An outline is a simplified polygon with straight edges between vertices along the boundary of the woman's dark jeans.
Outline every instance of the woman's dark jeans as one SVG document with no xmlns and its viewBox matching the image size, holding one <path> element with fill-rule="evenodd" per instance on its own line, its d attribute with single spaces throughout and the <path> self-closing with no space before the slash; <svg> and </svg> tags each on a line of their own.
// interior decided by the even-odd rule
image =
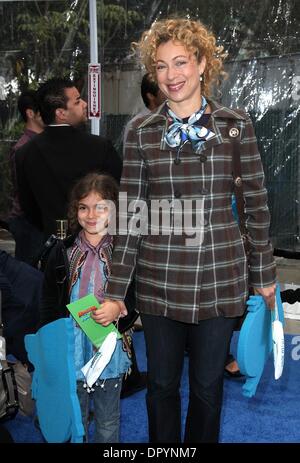
<svg viewBox="0 0 300 463">
<path fill-rule="evenodd" d="M 149 438 L 152 443 L 160 443 L 181 442 L 181 403 L 179 390 L 185 350 L 188 345 L 189 365 L 189 381 L 190 387 L 188 413 L 186 421 L 184 441 L 189 443 L 218 442 L 223 391 L 223 376 L 226 359 L 233 330 L 237 319 L 220 317 L 200 321 L 198 325 L 183 323 L 159 316 L 140 314 L 145 334 L 148 365 L 148 390 L 146 398 L 148 412 Z"/>
</svg>

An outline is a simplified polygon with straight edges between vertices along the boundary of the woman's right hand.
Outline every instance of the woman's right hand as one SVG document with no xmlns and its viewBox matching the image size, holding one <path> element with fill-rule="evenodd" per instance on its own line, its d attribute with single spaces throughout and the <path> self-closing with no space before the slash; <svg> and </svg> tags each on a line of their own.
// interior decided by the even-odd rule
<svg viewBox="0 0 300 463">
<path fill-rule="evenodd" d="M 276 290 L 276 284 L 273 285 L 269 287 L 259 288 L 254 288 L 254 293 L 257 294 L 261 295 L 264 299 L 268 308 L 271 310 L 274 310 L 275 306 Z"/>
</svg>

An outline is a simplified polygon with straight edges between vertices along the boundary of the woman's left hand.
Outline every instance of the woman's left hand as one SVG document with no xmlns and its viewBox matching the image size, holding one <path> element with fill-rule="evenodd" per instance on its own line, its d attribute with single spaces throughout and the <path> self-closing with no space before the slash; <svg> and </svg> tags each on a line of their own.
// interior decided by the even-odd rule
<svg viewBox="0 0 300 463">
<path fill-rule="evenodd" d="M 118 319 L 123 310 L 122 311 L 124 304 L 122 301 L 105 300 L 101 305 L 101 307 L 93 312 L 91 316 L 94 320 L 95 322 L 100 324 L 103 326 L 107 326 L 114 321 Z"/>
<path fill-rule="evenodd" d="M 261 295 L 264 299 L 268 308 L 272 310 L 274 310 L 275 306 L 275 295 L 276 285 L 271 285 L 273 286 L 262 288 L 254 288 L 255 295 L 256 294 L 257 294 Z"/>
</svg>

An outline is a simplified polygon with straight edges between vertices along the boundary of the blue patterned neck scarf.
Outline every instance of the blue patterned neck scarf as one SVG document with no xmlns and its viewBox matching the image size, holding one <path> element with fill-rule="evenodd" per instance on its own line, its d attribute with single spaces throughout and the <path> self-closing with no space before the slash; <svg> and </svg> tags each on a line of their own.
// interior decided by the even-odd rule
<svg viewBox="0 0 300 463">
<path fill-rule="evenodd" d="M 201 118 L 205 112 L 207 105 L 206 99 L 202 95 L 202 105 L 199 111 L 192 114 L 188 119 L 187 123 L 184 123 L 182 119 L 174 114 L 174 113 L 168 106 L 167 111 L 168 117 L 172 120 L 172 124 L 169 126 L 167 131 L 165 135 L 165 140 L 167 144 L 171 147 L 177 147 L 183 145 L 186 141 L 190 141 L 194 150 L 195 150 L 205 141 L 215 136 L 214 132 L 200 125 L 196 125 Z"/>
</svg>

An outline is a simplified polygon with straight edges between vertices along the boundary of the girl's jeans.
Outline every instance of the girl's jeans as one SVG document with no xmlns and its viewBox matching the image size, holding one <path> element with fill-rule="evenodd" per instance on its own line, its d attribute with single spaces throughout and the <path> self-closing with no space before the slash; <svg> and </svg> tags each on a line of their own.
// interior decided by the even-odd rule
<svg viewBox="0 0 300 463">
<path fill-rule="evenodd" d="M 94 386 L 94 392 L 88 393 L 84 387 L 82 381 L 77 381 L 77 392 L 80 404 L 82 416 L 82 420 L 85 430 L 85 442 L 88 442 L 88 432 L 90 405 L 93 400 L 93 406 L 95 425 L 95 432 L 93 442 L 98 443 L 119 443 L 120 413 L 120 397 L 123 374 L 121 377 L 112 379 L 103 380 L 99 380 L 99 386 Z"/>
</svg>

